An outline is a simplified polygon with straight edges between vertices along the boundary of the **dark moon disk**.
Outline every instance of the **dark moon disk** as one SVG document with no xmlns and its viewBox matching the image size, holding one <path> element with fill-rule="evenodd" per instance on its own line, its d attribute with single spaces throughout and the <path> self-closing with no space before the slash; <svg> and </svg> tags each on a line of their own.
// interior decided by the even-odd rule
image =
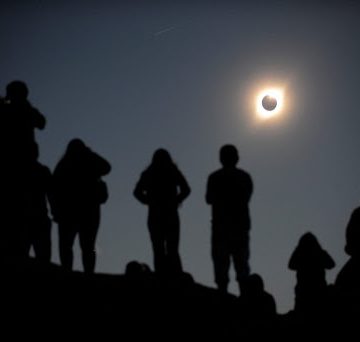
<svg viewBox="0 0 360 342">
<path fill-rule="evenodd" d="M 273 97 L 269 95 L 266 95 L 262 100 L 262 105 L 265 110 L 270 111 L 274 110 L 276 108 L 277 104 L 277 100 Z"/>
</svg>

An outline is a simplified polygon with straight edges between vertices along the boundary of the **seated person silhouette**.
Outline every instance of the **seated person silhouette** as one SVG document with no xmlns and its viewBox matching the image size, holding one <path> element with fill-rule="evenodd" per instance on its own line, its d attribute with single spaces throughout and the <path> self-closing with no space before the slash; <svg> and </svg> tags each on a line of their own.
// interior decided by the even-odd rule
<svg viewBox="0 0 360 342">
<path fill-rule="evenodd" d="M 138 262 L 134 260 L 127 263 L 125 271 L 125 275 L 130 279 L 137 280 L 142 280 L 149 279 L 149 278 L 152 274 L 150 267 L 147 264 Z"/>
<path fill-rule="evenodd" d="M 265 291 L 264 287 L 264 283 L 262 277 L 255 273 L 250 275 L 249 275 L 244 284 L 245 291 L 240 295 L 239 300 L 241 315 L 243 320 L 267 320 L 274 319 L 277 313 L 276 310 L 276 303 L 272 295 Z"/>
<path fill-rule="evenodd" d="M 302 235 L 295 249 L 290 258 L 288 266 L 290 270 L 296 271 L 296 276 L 297 282 L 295 288 L 295 312 L 317 312 L 317 309 L 322 309 L 327 292 L 327 284 L 325 271 L 334 268 L 335 263 L 331 256 L 321 246 L 314 234 L 308 232 Z"/>
<path fill-rule="evenodd" d="M 206 193 L 206 202 L 212 207 L 212 236 L 211 241 L 212 257 L 214 266 L 215 282 L 219 290 L 226 293 L 229 281 L 229 271 L 231 258 L 233 261 L 240 292 L 240 294 L 243 290 L 243 284 L 250 272 L 249 261 L 249 239 L 250 223 L 249 204 L 253 189 L 253 183 L 250 175 L 245 171 L 236 167 L 239 160 L 238 152 L 235 146 L 231 145 L 224 145 L 220 150 L 220 160 L 222 168 L 212 173 L 208 178 Z"/>
<path fill-rule="evenodd" d="M 148 206 L 148 226 L 153 250 L 154 260 L 154 269 L 157 274 L 165 274 L 182 272 L 182 267 L 179 253 L 180 223 L 178 209 L 182 202 L 190 195 L 190 188 L 185 178 L 172 159 L 168 151 L 164 149 L 157 149 L 154 154 L 151 163 L 142 174 L 134 189 L 134 196 L 142 203 Z"/>
<path fill-rule="evenodd" d="M 81 249 L 83 266 L 86 273 L 94 273 L 96 259 L 95 244 L 100 222 L 100 206 L 107 201 L 108 195 L 106 183 L 100 178 L 109 173 L 111 169 L 110 164 L 103 158 L 94 152 L 80 139 L 74 139 L 69 142 L 64 155 L 57 165 L 53 173 L 50 199 L 53 218 L 58 223 L 59 233 L 59 241 L 60 261 L 64 268 L 68 270 L 72 270 L 73 264 L 73 246 L 75 238 L 78 234 Z"/>
</svg>

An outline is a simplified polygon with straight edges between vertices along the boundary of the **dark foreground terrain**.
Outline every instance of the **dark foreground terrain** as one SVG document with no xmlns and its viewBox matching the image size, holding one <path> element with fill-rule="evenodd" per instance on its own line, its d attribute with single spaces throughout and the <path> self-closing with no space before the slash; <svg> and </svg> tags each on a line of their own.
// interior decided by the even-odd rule
<svg viewBox="0 0 360 342">
<path fill-rule="evenodd" d="M 98 274 L 88 275 L 81 272 L 66 272 L 56 265 L 42 265 L 30 259 L 24 263 L 5 264 L 2 268 L 0 306 L 2 334 L 12 340 L 19 336 L 31 340 L 47 340 L 55 338 L 117 340 L 182 340 L 186 339 L 199 340 L 239 340 L 283 338 L 287 340 L 319 337 L 323 340 L 339 334 L 344 337 L 358 333 L 357 327 L 360 317 L 357 304 L 360 298 L 330 295 L 325 307 L 320 310 L 300 315 L 294 312 L 265 319 L 254 316 L 249 318 L 241 307 L 239 299 L 232 295 L 224 295 L 213 289 L 195 283 L 190 275 L 186 273 L 164 277 L 157 277 L 152 273 L 117 275 Z"/>
</svg>

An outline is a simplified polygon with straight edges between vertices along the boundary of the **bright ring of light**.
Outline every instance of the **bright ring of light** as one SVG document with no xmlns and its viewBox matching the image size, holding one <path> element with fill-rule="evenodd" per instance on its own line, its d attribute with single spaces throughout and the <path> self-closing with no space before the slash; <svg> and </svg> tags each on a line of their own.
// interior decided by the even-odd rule
<svg viewBox="0 0 360 342">
<path fill-rule="evenodd" d="M 268 119 L 273 117 L 280 113 L 283 107 L 283 92 L 281 89 L 273 88 L 271 89 L 267 89 L 259 93 L 257 97 L 256 104 L 256 110 L 259 117 L 263 119 Z M 276 101 L 276 107 L 272 110 L 268 110 L 263 107 L 263 103 L 262 102 L 265 96 L 273 97 Z"/>
</svg>

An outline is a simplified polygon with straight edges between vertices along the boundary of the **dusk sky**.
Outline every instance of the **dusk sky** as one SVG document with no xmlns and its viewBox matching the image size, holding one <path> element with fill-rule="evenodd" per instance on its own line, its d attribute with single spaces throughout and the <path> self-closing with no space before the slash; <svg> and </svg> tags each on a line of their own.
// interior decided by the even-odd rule
<svg viewBox="0 0 360 342">
<path fill-rule="evenodd" d="M 330 284 L 348 258 L 344 251 L 346 224 L 353 209 L 360 205 L 360 115 L 359 111 L 360 59 L 360 6 L 354 1 L 103 1 L 0 1 L 0 95 L 5 95 L 6 84 L 15 79 L 26 81 L 30 91 L 29 100 L 48 118 L 45 130 L 36 132 L 41 162 L 53 170 L 70 139 L 78 137 L 112 164 L 112 173 L 104 178 L 108 185 L 110 198 L 102 208 L 102 219 L 97 242 L 98 255 L 96 271 L 122 274 L 128 261 L 137 260 L 153 266 L 151 246 L 146 224 L 147 209 L 133 197 L 132 192 L 141 172 L 147 167 L 155 150 L 160 147 L 168 149 L 193 191 L 180 209 L 181 225 L 180 250 L 184 268 L 198 283 L 215 287 L 210 249 L 210 209 L 205 202 L 205 188 L 208 175 L 219 167 L 218 149 L 227 142 L 236 145 L 240 154 L 239 166 L 251 174 L 254 182 L 254 192 L 250 205 L 252 224 L 250 238 L 252 271 L 263 276 L 266 290 L 274 295 L 280 313 L 293 309 L 295 274 L 286 267 L 301 234 L 312 231 L 336 262 L 336 267 L 326 274 Z M 267 87 L 280 87 L 284 93 L 284 106 L 275 119 L 261 120 L 256 114 L 256 95 Z M 53 224 L 53 261 L 58 263 L 57 226 Z M 231 269 L 231 292 L 237 294 L 235 275 Z M 76 268 L 81 270 L 80 257 L 76 253 Z"/>
</svg>

